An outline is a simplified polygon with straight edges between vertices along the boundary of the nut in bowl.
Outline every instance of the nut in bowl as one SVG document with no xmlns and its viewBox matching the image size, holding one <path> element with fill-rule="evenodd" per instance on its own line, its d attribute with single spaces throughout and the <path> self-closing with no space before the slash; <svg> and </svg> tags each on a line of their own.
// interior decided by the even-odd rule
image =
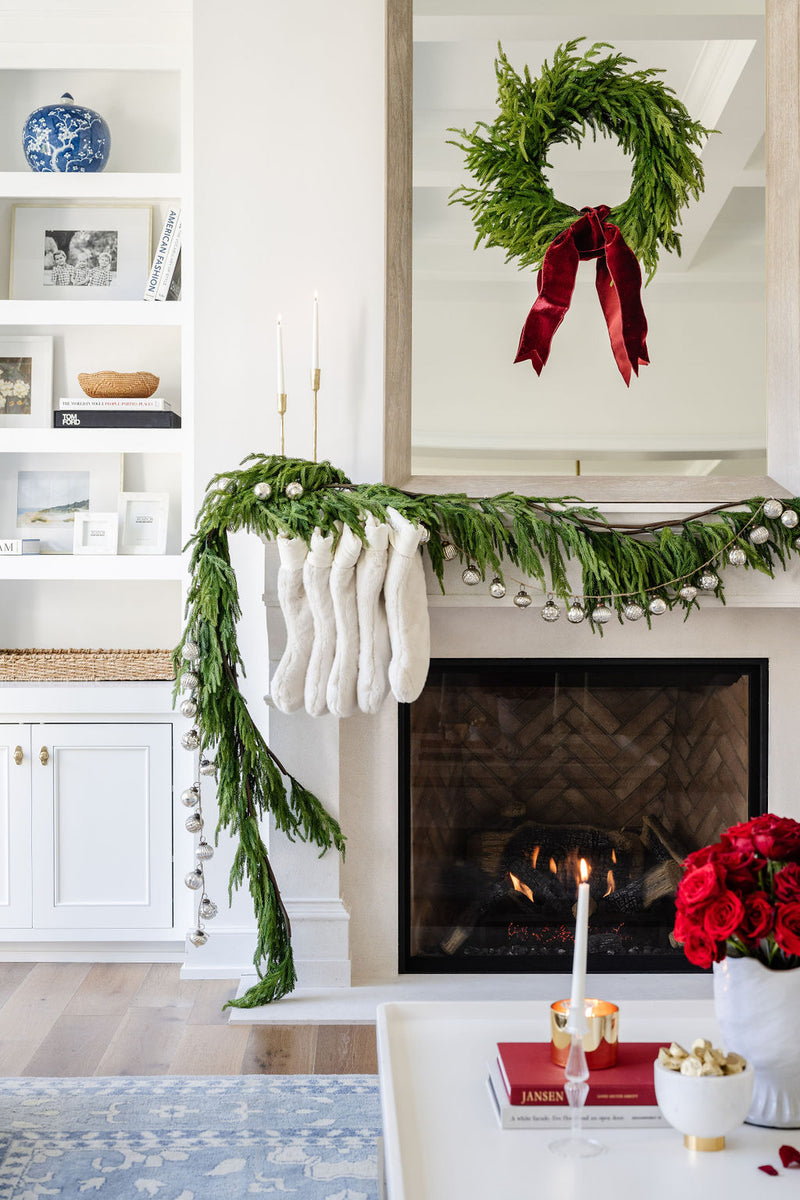
<svg viewBox="0 0 800 1200">
<path fill-rule="evenodd" d="M 657 1102 L 665 1119 L 683 1135 L 687 1148 L 703 1151 L 723 1150 L 726 1135 L 743 1123 L 748 1113 L 752 1097 L 754 1080 L 753 1067 L 737 1054 L 728 1054 L 716 1049 L 706 1039 L 697 1039 L 689 1052 L 676 1043 L 661 1049 L 654 1065 L 654 1081 Z"/>
</svg>

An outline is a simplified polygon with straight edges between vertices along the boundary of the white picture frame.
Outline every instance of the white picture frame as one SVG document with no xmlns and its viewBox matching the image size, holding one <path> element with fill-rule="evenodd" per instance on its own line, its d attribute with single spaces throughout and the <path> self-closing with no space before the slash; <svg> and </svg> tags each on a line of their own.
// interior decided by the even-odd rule
<svg viewBox="0 0 800 1200">
<path fill-rule="evenodd" d="M 53 337 L 47 336 L 2 335 L 0 339 L 0 428 L 46 428 L 52 423 Z"/>
<path fill-rule="evenodd" d="M 4 468 L 0 475 L 0 536 L 24 539 L 39 538 L 41 554 L 71 554 L 73 550 L 73 526 L 76 513 L 87 511 L 111 511 L 116 508 L 122 485 L 122 455 L 118 453 L 46 453 L 4 453 Z M 82 477 L 70 480 L 69 475 Z"/>
<path fill-rule="evenodd" d="M 169 505 L 169 493 L 122 492 L 119 497 L 119 524 L 118 553 L 124 555 L 147 555 L 162 554 L 166 552 Z"/>
<path fill-rule="evenodd" d="M 116 555 L 117 551 L 119 524 L 118 510 L 106 512 L 76 512 L 74 520 L 73 555 Z"/>
<path fill-rule="evenodd" d="M 22 300 L 81 301 L 142 299 L 150 264 L 152 210 L 148 205 L 32 204 L 12 206 L 10 297 Z"/>
</svg>

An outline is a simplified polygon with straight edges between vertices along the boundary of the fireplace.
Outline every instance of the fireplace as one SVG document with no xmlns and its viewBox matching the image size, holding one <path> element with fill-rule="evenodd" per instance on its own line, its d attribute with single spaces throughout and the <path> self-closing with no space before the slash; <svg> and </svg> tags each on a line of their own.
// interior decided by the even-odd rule
<svg viewBox="0 0 800 1200">
<path fill-rule="evenodd" d="M 569 969 L 580 858 L 589 864 L 591 897 L 588 966 L 593 972 L 692 971 L 672 936 L 675 891 L 685 854 L 717 838 L 722 829 L 766 809 L 767 659 L 433 660 L 424 690 L 415 704 L 400 706 L 400 972 L 557 972 Z"/>
</svg>

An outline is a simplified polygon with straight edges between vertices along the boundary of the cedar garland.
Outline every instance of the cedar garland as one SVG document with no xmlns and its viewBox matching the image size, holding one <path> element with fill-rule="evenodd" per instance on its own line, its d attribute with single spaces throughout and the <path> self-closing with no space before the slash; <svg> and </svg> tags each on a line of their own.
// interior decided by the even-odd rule
<svg viewBox="0 0 800 1200">
<path fill-rule="evenodd" d="M 475 562 L 484 578 L 489 571 L 503 579 L 507 564 L 567 602 L 573 594 L 567 571 L 573 559 L 582 569 L 582 597 L 615 607 L 621 622 L 624 605 L 633 600 L 645 608 L 655 594 L 688 616 L 699 603 L 680 598 L 677 588 L 711 565 L 720 578 L 713 594 L 724 603 L 723 559 L 733 545 L 745 551 L 746 567 L 773 577 L 776 564 L 784 568 L 799 551 L 793 529 L 763 516 L 763 497 L 723 505 L 680 521 L 617 527 L 577 498 L 531 498 L 511 493 L 477 498 L 462 495 L 414 495 L 380 484 L 354 485 L 331 464 L 254 453 L 238 469 L 218 474 L 209 484 L 190 543 L 191 561 L 184 634 L 172 657 L 179 676 L 184 642 L 193 639 L 200 647 L 197 697 L 203 750 L 214 750 L 217 766 L 218 835 L 224 828 L 238 843 L 229 882 L 229 895 L 247 881 L 258 926 L 254 961 L 260 981 L 232 1005 L 250 1008 L 285 996 L 296 984 L 289 921 L 259 828 L 268 815 L 288 838 L 312 841 L 323 853 L 332 848 L 344 853 L 345 839 L 339 826 L 315 796 L 287 771 L 256 728 L 239 688 L 239 673 L 245 674 L 235 633 L 240 611 L 237 583 L 230 561 L 227 533 L 245 529 L 269 540 L 282 533 L 309 541 L 315 527 L 331 533 L 341 521 L 361 536 L 366 512 L 385 521 L 388 506 L 429 530 L 426 552 L 444 593 L 445 543 L 454 544 L 462 561 Z M 762 523 L 769 527 L 770 541 L 752 545 L 747 530 Z M 303 496 L 288 500 L 284 488 L 294 480 L 303 484 Z M 272 488 L 269 499 L 259 499 L 253 490 L 259 482 Z M 800 499 L 781 501 L 800 517 Z"/>
</svg>

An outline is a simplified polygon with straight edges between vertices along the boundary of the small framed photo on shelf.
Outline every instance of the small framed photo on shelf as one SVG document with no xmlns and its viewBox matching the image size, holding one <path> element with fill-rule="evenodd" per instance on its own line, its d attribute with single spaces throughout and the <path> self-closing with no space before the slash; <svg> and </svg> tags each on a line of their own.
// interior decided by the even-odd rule
<svg viewBox="0 0 800 1200">
<path fill-rule="evenodd" d="M 51 424 L 52 397 L 53 338 L 46 336 L 0 336 L 0 428 L 45 428 Z"/>
<path fill-rule="evenodd" d="M 121 492 L 119 499 L 119 529 L 118 550 L 119 554 L 162 554 L 166 552 L 169 493 L 153 493 Z"/>
<path fill-rule="evenodd" d="M 87 204 L 61 205 L 26 204 L 12 206 L 11 299 L 34 300 L 125 300 L 141 298 L 149 270 L 152 212 L 146 205 L 104 206 Z"/>
<path fill-rule="evenodd" d="M 83 511 L 75 513 L 74 524 L 73 555 L 117 555 L 119 517 L 117 512 L 102 512 Z"/>
</svg>

